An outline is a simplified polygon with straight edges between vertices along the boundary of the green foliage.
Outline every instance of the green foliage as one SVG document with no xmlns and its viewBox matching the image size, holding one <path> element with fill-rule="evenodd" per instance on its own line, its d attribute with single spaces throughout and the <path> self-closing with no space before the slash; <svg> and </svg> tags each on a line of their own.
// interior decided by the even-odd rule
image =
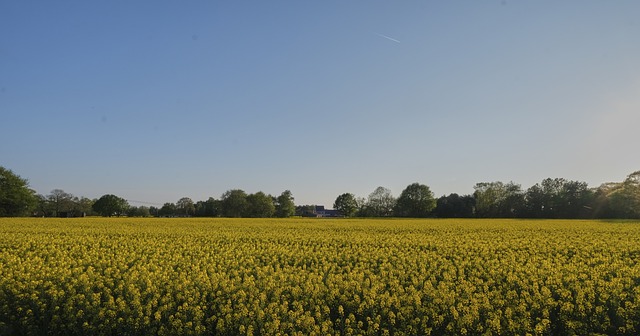
<svg viewBox="0 0 640 336">
<path fill-rule="evenodd" d="M 604 209 L 603 213 L 604 213 L 603 217 L 618 218 L 640 218 L 640 170 L 631 174 L 621 183 L 605 185 L 606 186 L 600 187 L 603 189 L 601 193 L 604 198 L 603 205 Z"/>
<path fill-rule="evenodd" d="M 73 195 L 64 191 L 60 189 L 53 189 L 47 197 L 47 200 L 54 217 L 58 217 L 62 213 L 71 212 L 74 206 Z"/>
<path fill-rule="evenodd" d="M 345 193 L 338 196 L 334 202 L 333 207 L 334 209 L 339 211 L 343 216 L 347 217 L 351 217 L 355 214 L 358 209 L 358 203 L 354 194 L 349 193 Z"/>
<path fill-rule="evenodd" d="M 128 202 L 124 199 L 117 196 L 111 194 L 107 194 L 98 199 L 93 205 L 93 210 L 102 216 L 107 217 L 124 215 L 126 212 L 129 206 Z"/>
<path fill-rule="evenodd" d="M 30 215 L 31 210 L 33 210 L 37 204 L 37 198 L 34 191 L 29 188 L 28 181 L 13 173 L 12 171 L 0 166 L 0 217 L 9 216 L 23 216 Z"/>
<path fill-rule="evenodd" d="M 37 195 L 37 205 L 34 212 L 36 216 L 43 217 L 80 217 L 93 214 L 93 205 L 94 201 L 85 197 L 76 197 L 60 189 L 53 189 L 48 196 Z"/>
<path fill-rule="evenodd" d="M 275 212 L 275 206 L 272 197 L 261 192 L 256 192 L 258 193 L 251 194 L 246 197 L 247 204 L 247 208 L 246 213 L 242 216 L 246 217 L 261 218 L 267 218 L 272 217 Z"/>
<path fill-rule="evenodd" d="M 215 217 L 220 216 L 220 201 L 211 197 L 205 201 L 198 201 L 195 205 L 195 216 L 200 217 Z"/>
<path fill-rule="evenodd" d="M 295 208 L 294 198 L 290 190 L 286 190 L 276 198 L 276 203 L 275 216 L 278 217 L 284 218 L 293 216 L 295 213 Z"/>
<path fill-rule="evenodd" d="M 151 216 L 150 212 L 150 208 L 145 206 L 137 206 L 139 207 L 134 206 L 130 206 L 126 211 L 126 215 L 130 217 L 149 217 Z"/>
<path fill-rule="evenodd" d="M 499 182 L 487 182 L 477 183 L 474 187 L 474 197 L 476 200 L 476 214 L 478 217 L 493 218 L 509 218 L 518 217 L 525 204 L 524 195 L 519 185 L 512 182 L 505 183 Z"/>
<path fill-rule="evenodd" d="M 465 195 L 461 196 L 455 193 L 445 196 L 438 198 L 437 203 L 434 213 L 436 217 L 445 218 L 469 218 L 475 216 L 475 207 L 476 201 L 474 197 L 469 195 Z"/>
<path fill-rule="evenodd" d="M 57 219 L 4 219 L 0 221 L 0 334 L 7 335 L 373 335 L 574 335 L 604 334 L 637 335 L 640 331 L 640 300 L 638 259 L 640 223 L 607 223 L 588 221 L 450 220 L 383 220 L 183 219 L 178 220 L 97 218 L 71 222 Z"/>
<path fill-rule="evenodd" d="M 421 218 L 429 216 L 436 205 L 436 201 L 433 194 L 428 186 L 417 183 L 413 183 L 406 187 L 402 192 L 396 202 L 394 212 L 396 216 L 403 217 Z"/>
<path fill-rule="evenodd" d="M 315 216 L 314 212 L 315 210 L 315 206 L 313 205 L 300 205 L 296 206 L 295 216 L 307 217 L 311 216 Z"/>
<path fill-rule="evenodd" d="M 572 218 L 589 217 L 592 215 L 590 211 L 586 211 L 591 203 L 593 198 L 593 193 L 584 182 L 571 181 L 561 178 L 547 178 L 540 183 L 533 186 L 528 189 L 525 195 L 526 206 L 525 215 L 531 218 Z"/>
<path fill-rule="evenodd" d="M 242 217 L 246 217 L 247 213 L 248 204 L 247 199 L 247 194 L 242 190 L 236 189 L 226 191 L 222 196 L 221 201 L 222 215 L 225 217 L 238 218 Z"/>
<path fill-rule="evenodd" d="M 164 203 L 162 207 L 158 210 L 158 214 L 159 216 L 168 217 L 176 216 L 178 213 L 177 207 L 174 203 L 166 202 L 168 203 Z"/>
<path fill-rule="evenodd" d="M 179 214 L 185 216 L 190 216 L 194 214 L 195 212 L 195 206 L 193 201 L 188 197 L 182 197 L 176 204 L 176 209 L 178 213 Z"/>
<path fill-rule="evenodd" d="M 384 187 L 379 186 L 369 195 L 366 201 L 362 207 L 360 215 L 364 217 L 383 217 L 392 216 L 394 207 L 396 203 L 396 199 L 392 195 L 390 190 Z"/>
</svg>

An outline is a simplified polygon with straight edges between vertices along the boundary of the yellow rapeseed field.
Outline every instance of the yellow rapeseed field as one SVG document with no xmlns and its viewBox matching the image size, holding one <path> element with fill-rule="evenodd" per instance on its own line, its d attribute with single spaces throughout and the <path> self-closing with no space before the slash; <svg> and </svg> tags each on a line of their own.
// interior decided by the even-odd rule
<svg viewBox="0 0 640 336">
<path fill-rule="evenodd" d="M 62 219 L 0 218 L 0 335 L 430 335 L 558 335 L 617 334 L 636 335 L 640 333 L 640 222 L 503 220 L 223 219 L 168 219 L 94 218 Z"/>
</svg>

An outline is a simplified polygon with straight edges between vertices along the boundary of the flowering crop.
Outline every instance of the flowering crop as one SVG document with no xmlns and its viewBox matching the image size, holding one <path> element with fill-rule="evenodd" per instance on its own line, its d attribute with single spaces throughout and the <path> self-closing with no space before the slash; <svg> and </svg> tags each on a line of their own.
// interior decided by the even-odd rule
<svg viewBox="0 0 640 336">
<path fill-rule="evenodd" d="M 637 335 L 640 329 L 640 223 L 613 223 L 590 221 L 428 220 L 206 219 L 168 219 L 88 218 L 80 219 L 0 219 L 0 334 L 133 335 L 145 334 L 172 335 L 379 335 L 618 334 Z"/>
</svg>

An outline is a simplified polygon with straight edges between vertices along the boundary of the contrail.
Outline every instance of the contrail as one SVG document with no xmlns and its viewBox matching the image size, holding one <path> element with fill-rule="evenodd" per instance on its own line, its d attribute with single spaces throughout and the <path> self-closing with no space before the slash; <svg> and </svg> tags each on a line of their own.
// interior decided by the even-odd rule
<svg viewBox="0 0 640 336">
<path fill-rule="evenodd" d="M 376 33 L 378 36 L 388 39 L 397 43 L 401 43 L 400 41 L 385 35 L 378 33 Z"/>
</svg>

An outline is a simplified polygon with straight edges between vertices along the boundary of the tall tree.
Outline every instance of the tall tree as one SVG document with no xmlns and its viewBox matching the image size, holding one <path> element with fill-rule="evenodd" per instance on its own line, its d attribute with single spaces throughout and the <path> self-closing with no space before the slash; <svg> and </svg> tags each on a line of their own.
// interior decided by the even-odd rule
<svg viewBox="0 0 640 336">
<path fill-rule="evenodd" d="M 151 216 L 159 216 L 159 210 L 158 208 L 154 206 L 150 206 L 149 208 L 149 212 Z"/>
<path fill-rule="evenodd" d="M 548 206 L 547 195 L 540 184 L 537 183 L 526 190 L 525 197 L 525 204 L 523 216 L 531 218 L 541 218 L 545 216 L 545 210 L 549 211 L 548 210 Z"/>
<path fill-rule="evenodd" d="M 566 181 L 563 186 L 562 190 L 561 199 L 563 205 L 559 212 L 559 217 L 564 218 L 589 218 L 593 216 L 593 212 L 590 205 L 593 203 L 594 197 L 594 193 L 592 189 L 588 187 L 587 182 L 573 181 Z"/>
<path fill-rule="evenodd" d="M 73 200 L 74 196 L 72 194 L 68 193 L 61 189 L 53 189 L 47 197 L 47 199 L 50 204 L 54 216 L 58 216 L 64 212 L 69 212 L 73 210 L 74 204 Z"/>
<path fill-rule="evenodd" d="M 334 202 L 333 207 L 334 209 L 339 211 L 343 216 L 347 217 L 351 217 L 357 212 L 358 208 L 358 204 L 355 195 L 351 193 L 345 193 L 338 196 Z"/>
<path fill-rule="evenodd" d="M 275 216 L 278 217 L 284 218 L 292 216 L 295 214 L 295 207 L 294 198 L 290 190 L 286 190 L 280 194 L 276 199 L 276 205 Z"/>
<path fill-rule="evenodd" d="M 195 212 L 195 206 L 193 201 L 188 197 L 183 197 L 176 203 L 176 207 L 179 214 L 181 215 L 190 216 L 194 214 Z"/>
<path fill-rule="evenodd" d="M 148 217 L 150 216 L 149 207 L 143 206 L 135 207 L 137 206 L 132 206 L 128 208 L 126 212 L 127 216 L 132 217 Z"/>
<path fill-rule="evenodd" d="M 195 205 L 195 216 L 202 217 L 215 217 L 220 215 L 220 202 L 212 197 L 205 201 L 198 201 Z"/>
<path fill-rule="evenodd" d="M 375 189 L 367 198 L 365 214 L 368 216 L 377 217 L 391 216 L 393 213 L 393 209 L 395 205 L 396 201 L 392 195 L 390 190 L 381 186 Z"/>
<path fill-rule="evenodd" d="M 76 197 L 73 201 L 74 205 L 73 209 L 74 213 L 78 214 L 79 215 L 85 214 L 86 215 L 91 215 L 92 212 L 93 200 L 89 199 L 90 198 L 82 197 L 78 198 Z"/>
<path fill-rule="evenodd" d="M 222 215 L 226 217 L 246 217 L 248 205 L 247 200 L 247 194 L 243 190 L 239 189 L 233 189 L 225 192 L 221 197 L 221 205 Z"/>
<path fill-rule="evenodd" d="M 523 216 L 535 218 L 575 218 L 592 216 L 589 210 L 589 205 L 592 201 L 593 197 L 593 193 L 588 187 L 587 183 L 567 180 L 563 178 L 548 178 L 529 188 L 525 194 L 525 209 Z"/>
<path fill-rule="evenodd" d="M 13 173 L 12 171 L 0 166 L 0 216 L 22 216 L 29 215 L 31 210 L 37 205 L 37 198 L 35 192 L 29 188 L 28 181 Z"/>
<path fill-rule="evenodd" d="M 110 194 L 106 194 L 99 198 L 93 205 L 93 210 L 101 215 L 105 217 L 118 216 L 125 214 L 129 206 L 128 202 L 124 199 L 114 195 Z"/>
<path fill-rule="evenodd" d="M 473 217 L 475 213 L 475 198 L 470 195 L 465 195 L 461 196 L 455 193 L 453 193 L 447 196 L 443 196 L 438 199 L 436 203 L 436 208 L 434 209 L 434 213 L 437 217 L 444 218 L 466 218 Z"/>
<path fill-rule="evenodd" d="M 608 190 L 606 195 L 607 217 L 624 218 L 640 218 L 640 170 L 628 175 L 624 182 L 615 185 L 609 190 Z"/>
<path fill-rule="evenodd" d="M 48 217 L 53 216 L 53 211 L 51 205 L 48 200 L 44 195 L 39 194 L 35 197 L 37 197 L 37 203 L 35 208 L 35 212 L 37 216 L 42 217 Z"/>
<path fill-rule="evenodd" d="M 160 216 L 167 217 L 172 217 L 177 215 L 178 213 L 177 207 L 174 203 L 166 202 L 168 203 L 164 203 L 162 207 L 158 210 L 157 214 Z"/>
<path fill-rule="evenodd" d="M 432 192 L 428 186 L 418 183 L 413 183 L 406 187 L 401 193 L 397 200 L 394 209 L 395 216 L 418 218 L 429 216 L 436 205 L 436 201 Z"/>
<path fill-rule="evenodd" d="M 273 216 L 275 209 L 273 198 L 269 195 L 264 194 L 263 192 L 259 191 L 246 197 L 247 206 L 247 210 L 245 216 L 249 217 L 258 218 L 268 218 Z"/>
<path fill-rule="evenodd" d="M 372 217 L 372 213 L 371 215 L 369 209 L 367 206 L 367 198 L 360 196 L 361 197 L 356 197 L 356 202 L 358 206 L 355 216 L 362 217 Z"/>
<path fill-rule="evenodd" d="M 524 206 L 524 195 L 520 185 L 512 182 L 507 183 L 497 182 L 485 182 L 477 183 L 474 187 L 475 191 L 473 196 L 476 200 L 476 212 L 477 216 L 482 217 L 496 218 L 505 217 L 517 217 Z"/>
</svg>

